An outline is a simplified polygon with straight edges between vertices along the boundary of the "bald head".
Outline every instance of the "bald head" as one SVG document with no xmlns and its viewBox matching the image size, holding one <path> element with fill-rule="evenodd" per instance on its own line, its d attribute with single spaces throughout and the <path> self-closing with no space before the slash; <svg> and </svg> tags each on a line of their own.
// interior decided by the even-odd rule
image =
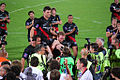
<svg viewBox="0 0 120 80">
<path fill-rule="evenodd" d="M 88 52 L 86 48 L 83 48 L 81 51 L 81 56 L 82 58 L 86 58 L 88 54 Z"/>
</svg>

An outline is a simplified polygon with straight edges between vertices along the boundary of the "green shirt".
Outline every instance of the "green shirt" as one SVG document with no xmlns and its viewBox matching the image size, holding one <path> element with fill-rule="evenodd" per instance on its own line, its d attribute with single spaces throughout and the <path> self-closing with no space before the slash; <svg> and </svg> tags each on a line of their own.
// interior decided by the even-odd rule
<svg viewBox="0 0 120 80">
<path fill-rule="evenodd" d="M 120 49 L 118 49 L 115 51 L 115 55 L 118 56 L 116 57 L 120 59 Z"/>
<path fill-rule="evenodd" d="M 66 66 L 64 64 L 65 59 L 67 59 L 68 63 L 68 67 L 70 71 L 71 75 L 73 75 L 72 69 L 74 64 L 74 59 L 71 57 L 61 57 L 60 63 L 61 67 L 60 65 L 60 71 L 59 69 L 60 73 L 66 73 L 67 71 L 66 70 Z"/>
</svg>

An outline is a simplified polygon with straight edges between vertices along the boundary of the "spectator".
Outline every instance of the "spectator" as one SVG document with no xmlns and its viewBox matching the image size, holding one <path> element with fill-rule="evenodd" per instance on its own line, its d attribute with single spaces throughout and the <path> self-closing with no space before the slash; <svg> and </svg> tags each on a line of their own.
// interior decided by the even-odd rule
<svg viewBox="0 0 120 80">
<path fill-rule="evenodd" d="M 26 28 L 27 30 L 28 28 L 28 41 L 31 45 L 30 41 L 31 43 L 30 36 L 30 31 L 34 24 L 34 22 L 36 19 L 34 16 L 35 12 L 34 14 L 34 11 L 29 11 L 28 13 L 29 17 L 26 22 L 25 24 Z M 36 34 L 35 33 L 35 35 L 36 35 Z"/>
<path fill-rule="evenodd" d="M 12 62 L 6 58 L 8 58 L 8 54 L 6 50 L 5 49 L 1 49 L 0 52 L 0 65 L 1 67 L 1 63 L 5 61 L 8 61 L 10 63 Z"/>
<path fill-rule="evenodd" d="M 10 71 L 10 68 L 6 67 L 2 67 L 4 66 L 0 67 L 0 80 L 4 80 L 5 75 Z"/>
<path fill-rule="evenodd" d="M 50 80 L 59 80 L 60 78 L 60 72 L 57 70 L 55 69 L 51 71 L 50 76 Z"/>
<path fill-rule="evenodd" d="M 74 60 L 72 56 L 69 54 L 71 54 L 68 48 L 66 47 L 64 47 L 63 50 L 63 55 L 62 55 L 59 57 L 58 57 L 61 67 L 60 65 L 61 69 L 60 67 L 60 73 L 64 73 L 67 74 L 67 70 L 65 63 L 64 65 L 66 59 L 67 61 L 66 65 L 67 64 L 70 71 L 71 76 L 74 78 L 73 69 L 74 64 Z M 74 69 L 74 71 L 75 71 L 75 70 Z"/>
<path fill-rule="evenodd" d="M 10 19 L 9 14 L 5 9 L 6 5 L 5 3 L 1 3 L 0 6 L 0 38 L 1 36 L 0 42 L 0 46 L 2 46 L 2 48 L 5 48 L 5 45 L 7 45 L 6 39 L 7 33 L 7 23 L 10 23 Z"/>
<path fill-rule="evenodd" d="M 87 60 L 83 58 L 79 59 L 78 59 L 77 63 L 76 67 L 77 65 L 77 69 L 78 69 L 83 73 L 81 74 L 77 74 L 79 75 L 78 80 L 93 80 L 93 77 L 90 71 L 89 70 L 88 68 L 87 70 Z"/>
<path fill-rule="evenodd" d="M 6 67 L 10 68 L 10 62 L 6 61 L 5 61 L 1 63 L 1 67 Z"/>
<path fill-rule="evenodd" d="M 47 73 L 47 76 L 48 80 L 50 80 L 50 74 L 52 70 L 57 69 L 55 70 L 60 70 L 60 64 L 57 60 L 53 59 L 50 63 L 50 72 Z M 63 72 L 60 77 L 60 80 L 64 80 L 65 75 L 66 76 Z"/>
<path fill-rule="evenodd" d="M 7 73 L 4 80 L 16 80 L 16 76 L 14 72 L 11 71 Z"/>
<path fill-rule="evenodd" d="M 73 52 L 73 55 L 76 59 L 78 52 L 77 47 L 77 43 L 75 39 L 75 35 L 78 34 L 78 29 L 75 23 L 73 23 L 73 16 L 72 15 L 68 15 L 68 22 L 65 23 L 63 27 L 63 31 L 64 31 L 66 36 L 65 40 L 69 43 L 71 48 L 72 48 Z"/>
<path fill-rule="evenodd" d="M 113 69 L 112 67 L 111 74 L 112 78 L 114 78 L 116 80 L 120 80 L 120 68 L 118 67 L 114 67 Z"/>
<path fill-rule="evenodd" d="M 32 76 L 33 78 L 34 76 L 35 80 L 43 80 L 43 75 L 42 71 L 37 68 L 37 67 L 39 63 L 38 58 L 36 57 L 32 57 L 30 62 L 31 66 L 26 68 L 24 72 L 24 73 L 27 77 L 26 80 L 32 80 Z M 33 72 L 29 73 L 31 71 L 27 71 L 29 70 L 30 67 L 32 71 Z M 32 75 L 29 75 L 30 74 Z"/>
</svg>

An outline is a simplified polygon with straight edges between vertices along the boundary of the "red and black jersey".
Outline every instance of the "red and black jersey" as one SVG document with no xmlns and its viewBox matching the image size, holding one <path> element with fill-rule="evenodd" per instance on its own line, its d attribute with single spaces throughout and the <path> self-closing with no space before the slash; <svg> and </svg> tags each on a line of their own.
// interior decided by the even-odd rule
<svg viewBox="0 0 120 80">
<path fill-rule="evenodd" d="M 2 12 L 0 9 L 0 19 L 4 19 L 4 18 L 8 17 L 8 19 L 10 19 L 9 14 L 7 11 Z M 3 30 L 7 30 L 7 25 L 5 25 L 9 22 L 5 21 L 0 21 L 0 28 L 5 29 Z"/>
<path fill-rule="evenodd" d="M 120 12 L 116 12 L 114 9 L 118 10 L 119 8 L 120 10 L 120 3 L 116 4 L 117 3 L 112 3 L 110 7 L 110 11 L 112 12 L 112 17 L 117 17 L 118 20 L 120 20 Z"/>
<path fill-rule="evenodd" d="M 32 20 L 33 19 L 28 18 L 30 19 L 27 19 L 26 23 L 25 21 L 25 26 L 28 26 L 32 24 Z M 32 27 L 34 26 L 32 25 L 33 26 L 29 28 L 28 31 L 28 36 L 30 36 L 30 31 Z M 34 18 L 34 22 L 36 19 L 38 18 Z"/>
<path fill-rule="evenodd" d="M 51 36 L 50 30 L 52 26 L 52 23 L 50 17 L 47 21 L 42 15 L 42 17 L 36 20 L 35 21 L 34 27 L 36 28 L 38 36 L 39 34 L 43 40 L 49 40 Z"/>
<path fill-rule="evenodd" d="M 59 16 L 60 15 L 53 16 L 52 14 L 51 17 L 50 17 L 52 21 L 52 23 L 56 23 L 56 22 L 61 20 Z M 54 27 L 58 27 L 58 24 L 54 24 L 56 25 L 51 25 Z"/>
<path fill-rule="evenodd" d="M 75 27 L 76 30 L 71 34 L 66 36 L 66 40 L 69 41 L 72 39 L 70 38 L 74 38 L 75 41 L 75 35 L 78 31 L 78 29 L 75 23 L 69 24 L 71 23 L 66 22 L 63 27 L 63 31 L 66 33 L 71 32 Z"/>
</svg>

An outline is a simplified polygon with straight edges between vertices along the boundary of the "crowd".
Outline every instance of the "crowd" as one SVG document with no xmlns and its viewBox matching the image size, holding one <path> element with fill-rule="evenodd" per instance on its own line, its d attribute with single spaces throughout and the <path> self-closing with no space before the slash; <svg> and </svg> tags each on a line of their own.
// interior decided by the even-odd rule
<svg viewBox="0 0 120 80">
<path fill-rule="evenodd" d="M 39 18 L 35 18 L 34 15 L 35 15 L 34 11 L 29 11 L 28 14 L 29 18 L 27 19 L 25 23 L 26 29 L 28 29 L 28 40 L 29 44 L 24 50 L 22 55 L 21 60 L 15 60 L 11 62 L 11 61 L 7 59 L 8 55 L 7 51 L 5 50 L 5 46 L 7 43 L 6 39 L 7 33 L 7 25 L 10 21 L 9 13 L 5 10 L 6 3 L 1 3 L 0 6 L 0 37 L 1 35 L 0 43 L 1 47 L 0 54 L 0 80 L 108 80 L 106 79 L 113 80 L 120 80 L 120 66 L 113 65 L 111 68 L 111 64 L 114 60 L 116 62 L 120 60 L 120 32 L 119 34 L 120 26 L 120 7 L 119 0 L 114 0 L 114 3 L 111 4 L 110 9 L 112 13 L 111 21 L 111 25 L 106 28 L 106 37 L 108 37 L 108 46 L 109 47 L 105 48 L 104 43 L 105 42 L 103 38 L 96 38 L 96 42 L 92 43 L 91 43 L 89 38 L 86 38 L 87 42 L 88 42 L 81 51 L 80 53 L 81 55 L 79 59 L 77 59 L 78 55 L 78 48 L 75 36 L 78 35 L 78 29 L 77 25 L 73 22 L 73 15 L 69 14 L 67 17 L 68 21 L 65 23 L 63 27 L 63 31 L 59 31 L 59 30 L 58 26 L 62 24 L 63 23 L 59 15 L 56 14 L 56 8 L 52 8 L 52 10 L 49 6 L 45 6 L 43 9 L 43 16 Z M 25 62 L 27 62 L 27 66 L 25 69 Z"/>
</svg>

